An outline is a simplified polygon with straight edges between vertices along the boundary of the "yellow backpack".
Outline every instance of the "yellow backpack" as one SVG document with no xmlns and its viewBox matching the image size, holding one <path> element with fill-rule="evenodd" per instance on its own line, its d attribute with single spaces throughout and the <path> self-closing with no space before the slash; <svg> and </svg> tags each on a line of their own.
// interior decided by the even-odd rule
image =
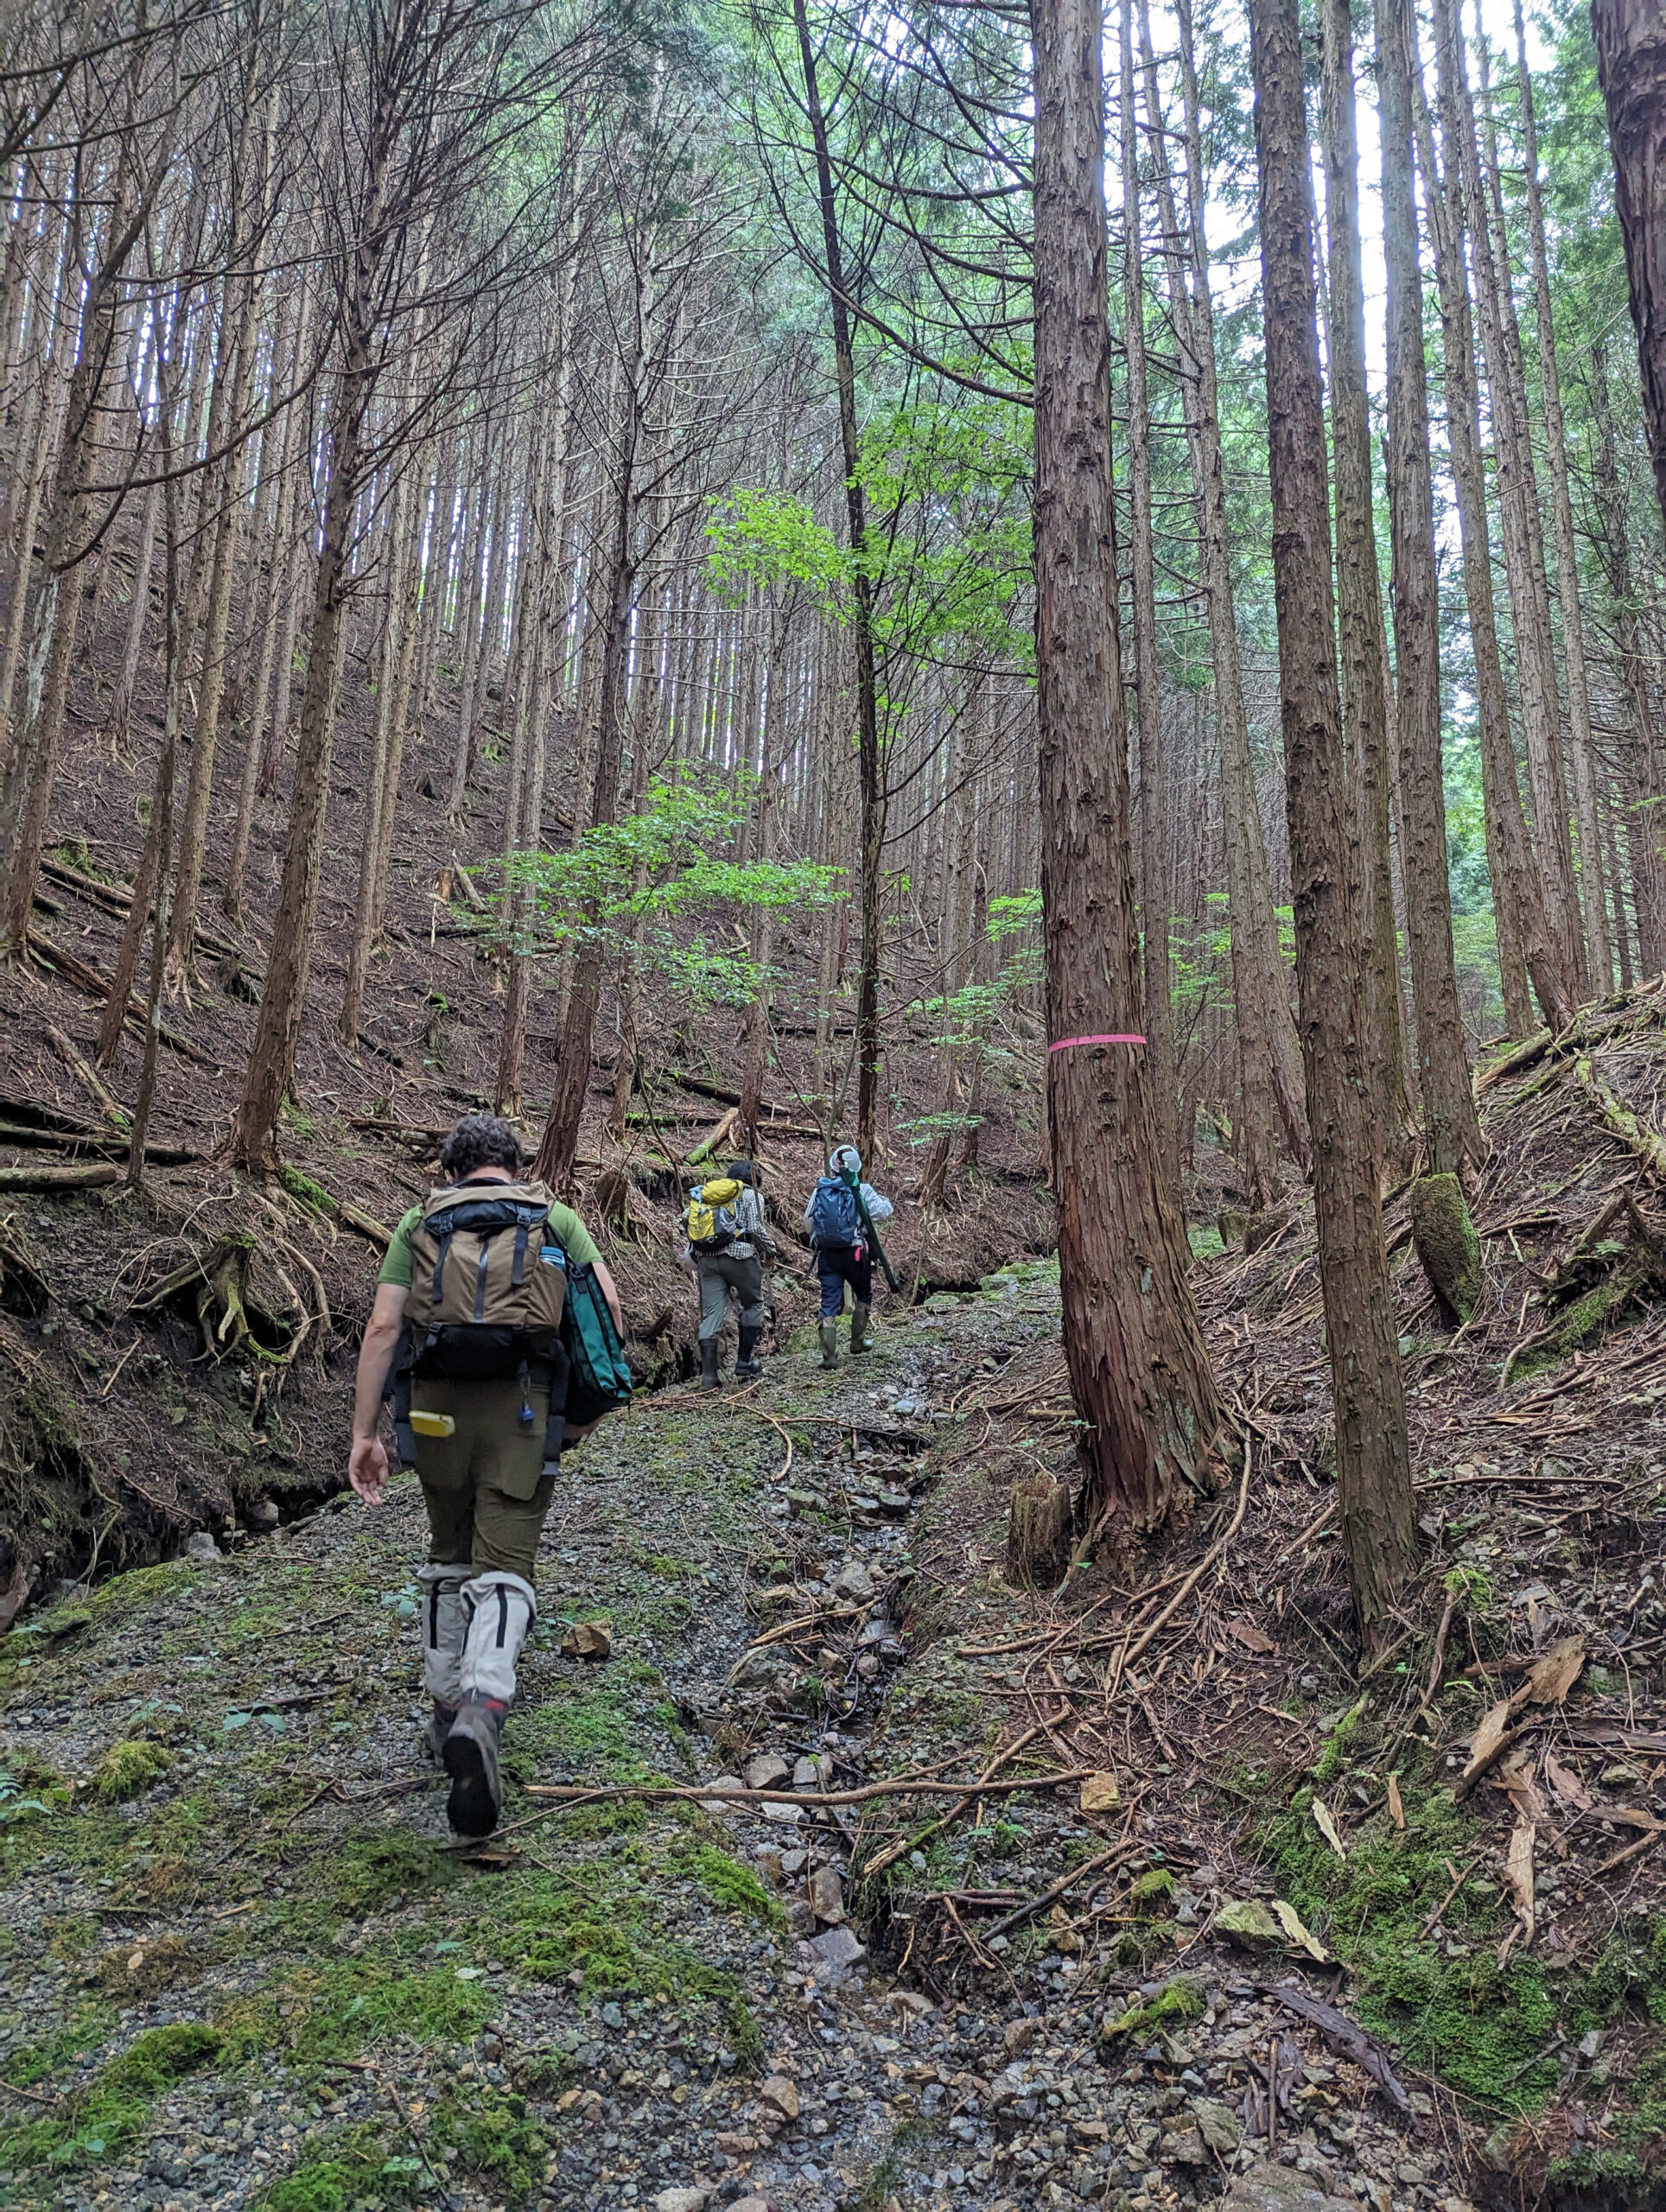
<svg viewBox="0 0 1666 2212">
<path fill-rule="evenodd" d="M 723 1177 L 709 1180 L 691 1192 L 685 1230 L 690 1247 L 696 1253 L 710 1255 L 726 1250 L 741 1232 L 734 1208 L 744 1185 L 737 1178 Z"/>
</svg>

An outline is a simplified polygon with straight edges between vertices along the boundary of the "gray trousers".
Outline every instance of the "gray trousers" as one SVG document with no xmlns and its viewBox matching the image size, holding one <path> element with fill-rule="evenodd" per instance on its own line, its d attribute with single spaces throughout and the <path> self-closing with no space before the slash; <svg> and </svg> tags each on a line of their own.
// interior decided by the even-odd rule
<svg viewBox="0 0 1666 2212">
<path fill-rule="evenodd" d="M 703 1343 L 718 1338 L 723 1331 L 728 1292 L 733 1291 L 739 1304 L 741 1325 L 760 1328 L 766 1317 L 764 1263 L 760 1256 L 738 1257 L 728 1253 L 696 1255 L 701 1297 L 701 1315 L 698 1335 Z"/>
</svg>

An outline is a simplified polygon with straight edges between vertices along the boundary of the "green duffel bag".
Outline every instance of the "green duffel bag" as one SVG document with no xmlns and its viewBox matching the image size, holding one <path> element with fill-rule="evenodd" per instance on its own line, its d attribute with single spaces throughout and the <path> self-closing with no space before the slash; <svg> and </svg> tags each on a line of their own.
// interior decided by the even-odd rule
<svg viewBox="0 0 1666 2212">
<path fill-rule="evenodd" d="M 633 1380 L 609 1307 L 591 1266 L 569 1260 L 562 1331 L 569 1365 L 565 1414 L 568 1424 L 582 1427 L 631 1402 Z"/>
</svg>

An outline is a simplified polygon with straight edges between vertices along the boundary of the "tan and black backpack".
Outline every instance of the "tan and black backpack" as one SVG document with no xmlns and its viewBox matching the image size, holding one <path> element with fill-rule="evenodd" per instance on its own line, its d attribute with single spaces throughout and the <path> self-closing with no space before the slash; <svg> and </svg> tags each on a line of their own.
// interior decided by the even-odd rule
<svg viewBox="0 0 1666 2212">
<path fill-rule="evenodd" d="M 562 1359 L 561 1336 L 569 1260 L 549 1225 L 553 1193 L 540 1182 L 525 1181 L 455 1186 L 433 1191 L 410 1236 L 412 1276 L 407 1306 L 412 1373 L 456 1380 L 504 1379 Z"/>
</svg>

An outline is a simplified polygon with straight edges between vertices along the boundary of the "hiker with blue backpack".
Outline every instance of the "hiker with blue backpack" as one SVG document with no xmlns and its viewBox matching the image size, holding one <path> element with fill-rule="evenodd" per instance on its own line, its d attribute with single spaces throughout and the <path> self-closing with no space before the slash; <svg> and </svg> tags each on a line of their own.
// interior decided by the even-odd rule
<svg viewBox="0 0 1666 2212">
<path fill-rule="evenodd" d="M 744 1158 L 731 1160 L 722 1176 L 709 1178 L 690 1192 L 683 1265 L 698 1278 L 701 1302 L 698 1337 L 702 1370 L 699 1389 L 712 1391 L 720 1388 L 721 1341 L 731 1295 L 738 1308 L 737 1380 L 750 1382 L 763 1373 L 756 1353 L 766 1316 L 764 1257 L 773 1250 L 755 1163 Z"/>
<path fill-rule="evenodd" d="M 853 1355 L 868 1351 L 874 1262 L 877 1248 L 873 1224 L 893 1217 L 892 1203 L 862 1179 L 862 1160 L 854 1147 L 836 1146 L 828 1160 L 828 1172 L 817 1180 L 803 1216 L 815 1253 L 820 1290 L 819 1340 L 823 1370 L 837 1368 L 836 1326 L 847 1284 L 852 1293 L 854 1307 L 849 1339 Z"/>
<path fill-rule="evenodd" d="M 518 1137 L 506 1120 L 473 1113 L 459 1122 L 441 1148 L 442 1185 L 398 1223 L 384 1262 L 358 1362 L 348 1481 L 366 1504 L 379 1504 L 389 1484 L 389 1456 L 378 1432 L 385 1397 L 391 1397 L 400 1461 L 417 1475 L 430 1528 L 429 1561 L 419 1568 L 426 1687 L 434 1703 L 423 1742 L 452 1780 L 447 1815 L 461 1835 L 488 1834 L 499 1816 L 499 1735 L 517 1687 L 517 1660 L 536 1615 L 535 1562 L 564 1451 L 631 1396 L 618 1290 L 582 1220 L 525 1172 Z"/>
</svg>

